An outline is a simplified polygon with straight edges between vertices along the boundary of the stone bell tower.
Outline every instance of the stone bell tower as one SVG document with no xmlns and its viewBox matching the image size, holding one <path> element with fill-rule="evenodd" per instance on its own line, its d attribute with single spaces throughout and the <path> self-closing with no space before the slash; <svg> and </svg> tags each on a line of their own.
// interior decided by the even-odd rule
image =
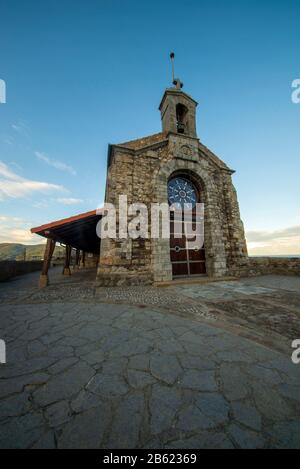
<svg viewBox="0 0 300 469">
<path fill-rule="evenodd" d="M 183 85 L 179 79 L 173 80 L 176 84 L 174 88 L 170 88 L 165 91 L 159 109 L 161 113 L 162 127 L 163 132 L 171 132 L 180 134 L 191 137 L 197 138 L 196 129 L 196 112 L 197 102 L 187 94 L 181 90 Z"/>
</svg>

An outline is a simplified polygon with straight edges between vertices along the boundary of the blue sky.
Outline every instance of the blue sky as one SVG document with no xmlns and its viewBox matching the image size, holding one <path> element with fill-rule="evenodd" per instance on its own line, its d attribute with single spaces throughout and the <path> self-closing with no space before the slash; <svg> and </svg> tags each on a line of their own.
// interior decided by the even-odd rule
<svg viewBox="0 0 300 469">
<path fill-rule="evenodd" d="M 92 209 L 102 204 L 105 188 L 107 144 L 120 142 L 159 132 L 161 128 L 158 107 L 164 89 L 170 85 L 171 72 L 168 53 L 173 49 L 176 54 L 176 73 L 185 84 L 184 90 L 198 101 L 197 127 L 199 139 L 236 171 L 233 179 L 239 195 L 241 213 L 253 253 L 300 254 L 300 186 L 299 182 L 300 106 L 291 101 L 292 81 L 300 77 L 299 44 L 300 18 L 300 2 L 296 0 L 206 0 L 154 0 L 150 1 L 120 0 L 42 0 L 0 0 L 1 28 L 0 78 L 6 81 L 8 102 L 0 105 L 0 242 L 38 242 L 27 232 L 30 227 Z"/>
</svg>

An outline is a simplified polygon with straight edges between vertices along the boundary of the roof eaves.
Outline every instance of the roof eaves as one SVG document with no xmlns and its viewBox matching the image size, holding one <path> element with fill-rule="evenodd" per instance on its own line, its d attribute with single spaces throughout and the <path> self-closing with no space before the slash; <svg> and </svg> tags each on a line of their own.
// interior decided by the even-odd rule
<svg viewBox="0 0 300 469">
<path fill-rule="evenodd" d="M 45 224 L 37 227 L 31 228 L 31 233 L 38 234 L 45 231 L 71 223 L 88 218 L 93 216 L 102 215 L 103 209 L 98 209 L 80 214 L 70 217 Z"/>
</svg>

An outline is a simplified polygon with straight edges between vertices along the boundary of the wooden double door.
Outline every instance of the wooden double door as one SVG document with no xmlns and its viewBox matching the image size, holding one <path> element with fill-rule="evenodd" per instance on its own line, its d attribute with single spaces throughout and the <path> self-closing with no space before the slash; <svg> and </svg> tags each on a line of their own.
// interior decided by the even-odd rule
<svg viewBox="0 0 300 469">
<path fill-rule="evenodd" d="M 197 242 L 191 242 L 189 236 L 185 235 L 191 231 L 186 231 L 187 227 L 183 223 L 183 228 L 181 233 L 176 233 L 176 231 L 181 231 L 176 228 L 178 224 L 171 220 L 170 231 L 170 253 L 173 277 L 187 277 L 191 276 L 206 275 L 205 253 L 205 248 L 203 243 L 203 239 L 198 239 Z M 193 228 L 195 231 L 195 226 L 197 222 L 193 222 Z"/>
<path fill-rule="evenodd" d="M 206 274 L 204 238 L 204 214 L 197 212 L 197 205 L 201 200 L 201 196 L 200 191 L 189 176 L 178 174 L 171 178 L 168 183 L 168 197 L 169 205 L 173 207 L 170 213 L 170 254 L 172 266 L 173 277 L 183 277 L 201 275 Z M 196 231 L 198 233 L 197 237 L 192 241 L 190 235 Z M 185 215 L 182 211 L 185 210 Z"/>
</svg>

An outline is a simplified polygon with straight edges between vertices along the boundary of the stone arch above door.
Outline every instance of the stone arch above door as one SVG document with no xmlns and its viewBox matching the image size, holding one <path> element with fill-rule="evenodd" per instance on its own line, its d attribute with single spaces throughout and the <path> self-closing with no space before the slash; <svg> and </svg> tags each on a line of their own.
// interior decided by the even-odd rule
<svg viewBox="0 0 300 469">
<path fill-rule="evenodd" d="M 221 221 L 219 214 L 218 195 L 214 181 L 207 169 L 207 161 L 203 164 L 191 161 L 183 161 L 178 159 L 174 159 L 167 162 L 162 165 L 153 179 L 153 202 L 164 203 L 168 203 L 168 195 L 167 188 L 169 179 L 176 173 L 189 174 L 196 180 L 202 189 L 204 198 L 205 210 L 204 230 L 205 234 L 206 262 L 208 276 L 217 277 L 225 275 L 226 271 L 226 258 Z M 154 281 L 172 280 L 172 270 L 169 249 L 169 240 L 158 239 L 152 241 L 152 260 L 154 276 Z"/>
</svg>

